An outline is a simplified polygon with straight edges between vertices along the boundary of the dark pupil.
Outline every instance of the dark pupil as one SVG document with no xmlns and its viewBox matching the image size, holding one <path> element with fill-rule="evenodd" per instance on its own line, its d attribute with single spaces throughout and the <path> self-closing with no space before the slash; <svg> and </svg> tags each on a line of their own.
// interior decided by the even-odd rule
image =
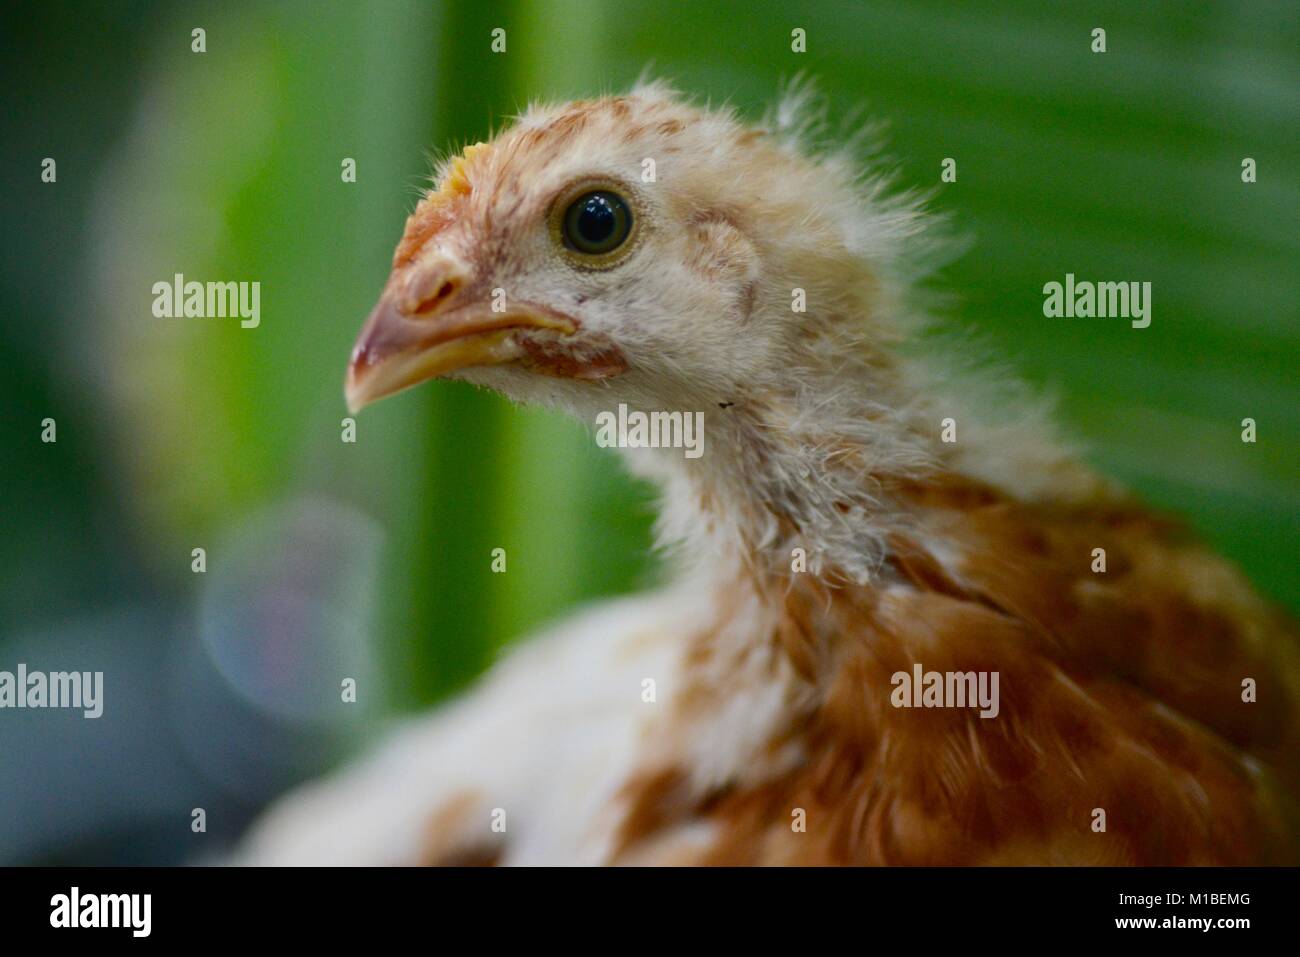
<svg viewBox="0 0 1300 957">
<path fill-rule="evenodd" d="M 614 194 L 603 192 L 593 192 L 577 199 L 567 212 L 567 238 L 572 247 L 581 252 L 594 254 L 608 252 L 617 247 L 626 237 L 630 227 L 628 211 L 622 200 Z"/>
<path fill-rule="evenodd" d="M 577 223 L 578 233 L 583 240 L 594 245 L 602 244 L 613 235 L 616 225 L 615 213 L 609 200 L 603 196 L 596 195 L 587 198 L 582 204 Z"/>
</svg>

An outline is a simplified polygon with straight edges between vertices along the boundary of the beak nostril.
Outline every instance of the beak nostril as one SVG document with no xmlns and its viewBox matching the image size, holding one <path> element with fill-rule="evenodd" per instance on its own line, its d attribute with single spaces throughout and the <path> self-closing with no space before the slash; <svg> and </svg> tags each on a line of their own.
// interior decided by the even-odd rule
<svg viewBox="0 0 1300 957">
<path fill-rule="evenodd" d="M 433 295 L 418 302 L 413 313 L 418 315 L 434 311 L 454 294 L 458 285 L 454 279 L 448 279 L 441 284 Z"/>
</svg>

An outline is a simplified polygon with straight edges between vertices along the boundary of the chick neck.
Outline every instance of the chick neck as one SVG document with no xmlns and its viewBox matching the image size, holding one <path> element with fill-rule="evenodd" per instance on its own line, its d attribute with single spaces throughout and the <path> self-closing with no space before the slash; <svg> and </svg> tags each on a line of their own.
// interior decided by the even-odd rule
<svg viewBox="0 0 1300 957">
<path fill-rule="evenodd" d="M 836 583 L 866 583 L 875 576 L 887 555 L 890 535 L 906 523 L 909 515 L 894 493 L 899 484 L 937 465 L 935 445 L 920 431 L 921 400 L 908 394 L 900 370 L 843 360 L 823 375 L 802 372 L 789 378 L 789 384 L 719 402 L 703 413 L 703 450 L 696 459 L 671 448 L 627 450 L 633 471 L 654 481 L 662 490 L 658 540 L 684 563 L 688 574 L 704 574 L 725 579 L 739 573 L 772 584 L 788 579 L 791 573 L 804 571 Z"/>
</svg>

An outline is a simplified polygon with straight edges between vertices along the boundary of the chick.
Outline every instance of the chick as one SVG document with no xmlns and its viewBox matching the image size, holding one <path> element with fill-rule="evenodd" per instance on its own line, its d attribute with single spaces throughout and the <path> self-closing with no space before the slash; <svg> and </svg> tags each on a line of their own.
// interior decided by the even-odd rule
<svg viewBox="0 0 1300 957">
<path fill-rule="evenodd" d="M 980 384 L 916 345 L 926 317 L 911 293 L 935 242 L 919 204 L 858 171 L 848 153 L 821 153 L 810 143 L 807 92 L 795 91 L 758 127 L 649 83 L 627 95 L 530 109 L 509 130 L 449 161 L 407 222 L 384 293 L 361 333 L 345 381 L 351 409 L 437 376 L 462 379 L 593 422 L 615 408 L 704 414 L 705 452 L 629 447 L 627 464 L 662 489 L 659 536 L 674 565 L 673 583 L 654 593 L 600 605 L 523 645 L 462 701 L 409 727 L 369 760 L 287 798 L 248 836 L 240 859 L 255 863 L 1202 864 L 1295 863 L 1299 669 L 1293 627 L 1227 564 L 1079 463 L 1025 398 Z"/>
</svg>

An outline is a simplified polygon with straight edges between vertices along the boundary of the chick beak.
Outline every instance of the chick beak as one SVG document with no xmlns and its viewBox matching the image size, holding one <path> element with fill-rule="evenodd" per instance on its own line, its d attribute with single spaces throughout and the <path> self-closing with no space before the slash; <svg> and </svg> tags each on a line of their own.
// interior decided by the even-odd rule
<svg viewBox="0 0 1300 957">
<path fill-rule="evenodd" d="M 572 319 L 556 311 L 530 304 L 517 304 L 493 310 L 493 296 L 478 294 L 463 272 L 453 265 L 444 263 L 421 269 L 413 276 L 394 277 L 367 319 L 351 355 L 345 382 L 345 396 L 349 410 L 354 413 L 372 402 L 438 376 L 469 367 L 503 364 L 520 358 L 525 354 L 514 336 L 519 329 L 544 329 L 568 336 L 578 327 Z"/>
</svg>

